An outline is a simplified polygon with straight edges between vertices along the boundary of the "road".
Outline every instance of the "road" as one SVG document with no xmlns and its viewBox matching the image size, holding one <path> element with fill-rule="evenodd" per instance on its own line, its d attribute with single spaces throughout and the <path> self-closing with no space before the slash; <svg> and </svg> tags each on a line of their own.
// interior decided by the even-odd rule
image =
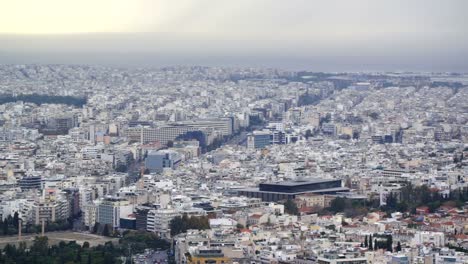
<svg viewBox="0 0 468 264">
<path fill-rule="evenodd" d="M 247 136 L 248 132 L 243 131 L 245 132 L 240 132 L 239 135 L 237 135 L 233 137 L 228 141 L 224 144 L 227 145 L 244 145 L 246 144 Z"/>
</svg>

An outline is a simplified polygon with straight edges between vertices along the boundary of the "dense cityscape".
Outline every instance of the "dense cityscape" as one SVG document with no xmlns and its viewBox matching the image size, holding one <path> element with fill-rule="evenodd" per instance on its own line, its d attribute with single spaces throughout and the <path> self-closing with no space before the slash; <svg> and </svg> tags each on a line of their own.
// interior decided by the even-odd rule
<svg viewBox="0 0 468 264">
<path fill-rule="evenodd" d="M 0 227 L 1 263 L 135 263 L 347 263 L 351 264 L 372 263 L 468 263 L 468 95 L 468 75 L 455 73 L 378 72 L 370 73 L 328 73 L 260 68 L 184 67 L 145 68 L 131 69 L 99 66 L 31 65 L 0 65 Z"/>
</svg>

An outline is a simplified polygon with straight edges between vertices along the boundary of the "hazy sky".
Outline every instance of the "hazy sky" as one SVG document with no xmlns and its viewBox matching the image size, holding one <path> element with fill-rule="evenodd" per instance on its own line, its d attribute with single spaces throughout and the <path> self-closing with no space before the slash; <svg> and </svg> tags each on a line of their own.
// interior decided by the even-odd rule
<svg viewBox="0 0 468 264">
<path fill-rule="evenodd" d="M 0 63 L 47 63 L 100 64 L 124 66 L 142 66 L 185 65 L 269 66 L 285 68 L 336 71 L 383 70 L 468 71 L 468 1 L 464 0 L 0 0 Z"/>
</svg>

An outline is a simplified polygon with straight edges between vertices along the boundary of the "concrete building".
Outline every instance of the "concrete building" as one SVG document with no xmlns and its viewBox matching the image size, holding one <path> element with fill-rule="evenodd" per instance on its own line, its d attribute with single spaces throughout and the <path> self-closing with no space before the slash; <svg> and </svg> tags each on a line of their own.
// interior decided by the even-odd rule
<svg viewBox="0 0 468 264">
<path fill-rule="evenodd" d="M 178 152 L 174 151 L 166 150 L 162 150 L 158 151 L 151 151 L 149 152 L 145 161 L 145 168 L 149 169 L 151 173 L 152 172 L 162 172 L 164 168 L 169 168 L 173 169 L 182 161 L 182 157 L 181 156 Z"/>
<path fill-rule="evenodd" d="M 150 210 L 147 215 L 147 231 L 153 232 L 162 238 L 170 238 L 170 221 L 175 217 L 179 215 L 177 211 L 173 209 L 159 209 L 155 210 Z"/>
<path fill-rule="evenodd" d="M 108 224 L 113 228 L 118 228 L 120 224 L 120 219 L 121 215 L 131 214 L 132 208 L 128 201 L 124 199 L 116 197 L 106 197 L 102 202 L 102 203 L 98 205 L 98 216 L 97 221 L 102 225 Z"/>
<path fill-rule="evenodd" d="M 271 138 L 271 133 L 268 131 L 255 131 L 247 136 L 247 144 L 248 148 L 255 149 L 259 149 L 264 148 L 269 145 L 270 145 L 271 141 L 270 136 Z"/>
<path fill-rule="evenodd" d="M 276 201 L 290 199 L 295 199 L 297 195 L 309 193 L 320 194 L 334 194 L 338 192 L 346 192 L 350 190 L 346 187 L 342 187 L 342 180 L 336 179 L 332 179 L 328 180 L 324 179 L 306 179 L 308 180 L 294 181 L 286 181 L 275 183 L 261 183 L 258 188 L 239 189 L 239 194 L 244 196 L 262 199 L 264 201 Z"/>
</svg>

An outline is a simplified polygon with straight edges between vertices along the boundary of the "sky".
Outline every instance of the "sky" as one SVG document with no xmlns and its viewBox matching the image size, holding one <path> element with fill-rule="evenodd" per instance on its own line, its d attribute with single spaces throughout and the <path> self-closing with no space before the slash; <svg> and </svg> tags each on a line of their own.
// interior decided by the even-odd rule
<svg viewBox="0 0 468 264">
<path fill-rule="evenodd" d="M 464 0 L 39 0 L 0 0 L 0 63 L 16 64 L 43 63 L 82 64 L 97 64 L 136 67 L 178 65 L 234 66 L 248 67 L 274 67 L 287 69 L 325 71 L 453 71 L 468 72 L 468 1 Z"/>
</svg>

